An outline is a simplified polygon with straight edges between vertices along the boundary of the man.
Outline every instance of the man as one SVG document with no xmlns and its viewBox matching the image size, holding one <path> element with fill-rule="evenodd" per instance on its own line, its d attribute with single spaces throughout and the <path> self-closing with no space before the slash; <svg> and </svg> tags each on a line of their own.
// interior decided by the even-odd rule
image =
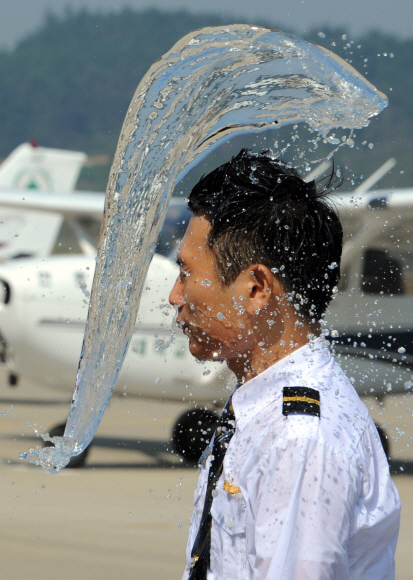
<svg viewBox="0 0 413 580">
<path fill-rule="evenodd" d="M 170 295 L 170 303 L 178 307 L 178 323 L 188 337 L 190 351 L 198 360 L 225 360 L 238 379 L 238 386 L 226 408 L 219 428 L 202 462 L 188 544 L 186 579 L 230 580 L 241 579 L 295 580 L 348 579 L 378 580 L 394 578 L 394 555 L 399 525 L 400 500 L 390 477 L 388 466 L 376 429 L 353 387 L 331 355 L 327 344 L 322 338 L 319 323 L 338 283 L 342 241 L 341 223 L 326 196 L 329 186 L 320 194 L 313 182 L 306 184 L 293 168 L 264 154 L 255 156 L 243 149 L 238 156 L 200 180 L 189 196 L 189 206 L 193 213 L 178 254 L 180 274 Z"/>
</svg>

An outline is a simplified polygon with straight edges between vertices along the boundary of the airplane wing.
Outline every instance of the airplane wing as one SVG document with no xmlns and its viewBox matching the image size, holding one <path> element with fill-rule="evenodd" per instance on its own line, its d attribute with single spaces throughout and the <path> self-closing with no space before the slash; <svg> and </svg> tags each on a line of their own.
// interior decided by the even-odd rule
<svg viewBox="0 0 413 580">
<path fill-rule="evenodd" d="M 339 212 L 343 210 L 352 212 L 356 210 L 359 212 L 369 211 L 373 209 L 383 209 L 393 211 L 400 209 L 409 209 L 413 213 L 413 188 L 400 188 L 391 190 L 377 190 L 359 194 L 356 192 L 337 192 L 331 197 L 337 205 Z"/>
<path fill-rule="evenodd" d="M 39 192 L 27 190 L 3 191 L 0 190 L 0 208 L 5 208 L 23 210 L 32 210 L 62 214 L 66 217 L 87 216 L 101 221 L 103 214 L 105 196 L 101 193 L 85 192 L 76 191 L 60 195 L 55 193 Z"/>
<path fill-rule="evenodd" d="M 6 208 L 33 210 L 53 212 L 71 216 L 80 215 L 101 219 L 103 214 L 105 195 L 101 193 L 77 191 L 61 194 L 25 190 L 5 191 L 0 190 L 0 207 Z M 345 226 L 351 226 L 351 222 L 361 222 L 367 214 L 375 213 L 375 217 L 379 216 L 377 210 L 383 209 L 388 216 L 402 210 L 404 219 L 407 214 L 413 218 L 413 189 L 406 188 L 395 190 L 379 190 L 375 192 L 370 192 L 359 196 L 353 193 L 336 193 L 332 198 L 336 207 Z"/>
<path fill-rule="evenodd" d="M 79 220 L 89 219 L 100 224 L 103 216 L 104 202 L 104 194 L 87 192 L 70 192 L 62 194 L 28 190 L 0 190 L 0 261 L 25 256 L 46 256 L 52 252 L 64 223 L 70 222 L 70 229 L 77 228 L 75 238 L 79 238 L 78 242 L 83 252 L 91 255 L 96 253 L 96 247 L 79 225 Z"/>
</svg>

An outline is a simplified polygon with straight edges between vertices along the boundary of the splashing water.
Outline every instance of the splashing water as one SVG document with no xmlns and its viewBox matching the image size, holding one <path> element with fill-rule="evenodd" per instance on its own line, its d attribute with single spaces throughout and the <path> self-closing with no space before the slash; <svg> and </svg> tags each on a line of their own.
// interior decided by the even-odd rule
<svg viewBox="0 0 413 580">
<path fill-rule="evenodd" d="M 80 454 L 91 441 L 112 393 L 134 329 L 142 288 L 154 251 L 169 199 L 176 183 L 218 145 L 235 135 L 304 122 L 328 141 L 332 128 L 356 129 L 366 126 L 369 118 L 379 113 L 387 104 L 386 98 L 345 62 L 331 52 L 290 34 L 246 25 L 234 25 L 218 28 L 206 28 L 187 35 L 151 67 L 138 86 L 124 121 L 107 188 L 104 227 L 99 249 L 90 305 L 75 390 L 64 437 L 53 437 L 54 447 L 32 449 L 21 457 L 43 466 L 48 472 L 55 472 L 68 464 L 70 456 Z"/>
</svg>

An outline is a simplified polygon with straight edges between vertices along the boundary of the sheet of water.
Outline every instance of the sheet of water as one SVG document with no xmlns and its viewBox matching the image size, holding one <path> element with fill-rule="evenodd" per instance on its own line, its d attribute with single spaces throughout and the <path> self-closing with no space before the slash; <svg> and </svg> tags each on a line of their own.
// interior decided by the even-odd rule
<svg viewBox="0 0 413 580">
<path fill-rule="evenodd" d="M 217 146 L 235 135 L 305 122 L 324 140 L 336 143 L 331 131 L 336 128 L 355 129 L 363 127 L 387 105 L 387 99 L 348 64 L 329 51 L 290 34 L 246 25 L 199 29 L 184 37 L 166 54 L 152 66 L 140 83 L 130 105 L 122 128 L 107 187 L 104 223 L 75 390 L 64 437 L 53 437 L 54 447 L 32 449 L 21 457 L 42 466 L 52 474 L 67 465 L 71 456 L 81 453 L 92 440 L 113 390 L 134 329 L 142 288 L 154 251 L 169 199 L 176 183 Z"/>
</svg>

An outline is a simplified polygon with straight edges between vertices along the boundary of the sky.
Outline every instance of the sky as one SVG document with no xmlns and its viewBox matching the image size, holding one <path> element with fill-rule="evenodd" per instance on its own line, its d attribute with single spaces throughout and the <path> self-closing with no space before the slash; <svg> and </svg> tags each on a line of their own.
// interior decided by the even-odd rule
<svg viewBox="0 0 413 580">
<path fill-rule="evenodd" d="M 322 30 L 323 26 L 344 27 L 346 31 L 356 36 L 369 30 L 378 30 L 399 36 L 401 38 L 413 38 L 413 0 L 207 0 L 127 0 L 0 0 L 0 49 L 12 49 L 18 42 L 41 26 L 48 12 L 61 15 L 68 9 L 75 10 L 87 9 L 91 11 L 110 12 L 130 7 L 138 11 L 152 7 L 166 10 L 185 9 L 194 13 L 212 13 L 224 15 L 232 22 L 240 22 L 247 16 L 259 19 L 260 24 L 265 24 L 265 19 L 286 31 L 291 31 L 305 36 L 306 31 L 318 27 Z"/>
</svg>

